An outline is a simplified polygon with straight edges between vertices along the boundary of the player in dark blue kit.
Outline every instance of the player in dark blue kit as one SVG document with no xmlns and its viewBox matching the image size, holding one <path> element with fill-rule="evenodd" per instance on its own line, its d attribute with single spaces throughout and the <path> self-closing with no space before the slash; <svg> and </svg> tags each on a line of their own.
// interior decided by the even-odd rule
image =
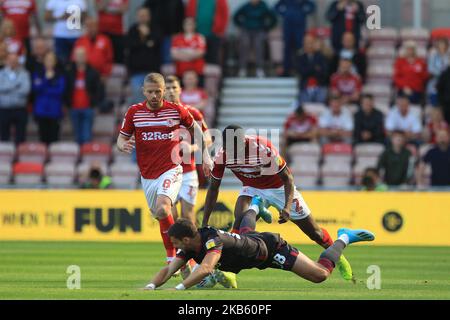
<svg viewBox="0 0 450 320">
<path fill-rule="evenodd" d="M 194 259 L 200 266 L 194 271 L 181 283 L 174 288 L 181 291 L 199 283 L 207 276 L 213 273 L 216 267 L 222 271 L 229 271 L 238 274 L 241 270 L 256 268 L 260 269 L 273 268 L 290 271 L 305 279 L 315 283 L 324 282 L 330 275 L 343 251 L 349 244 L 364 241 L 373 241 L 375 237 L 370 231 L 362 230 L 339 229 L 338 234 L 338 239 L 320 255 L 318 262 L 312 260 L 282 239 L 279 234 L 266 232 L 262 233 L 251 231 L 244 234 L 236 234 L 222 231 L 211 227 L 197 228 L 190 220 L 180 219 L 169 229 L 169 236 L 175 247 L 179 249 L 176 258 L 167 266 L 157 273 L 145 289 L 152 290 L 162 285 L 190 259 Z M 242 224 L 253 226 L 257 215 L 249 213 L 243 218 Z"/>
</svg>

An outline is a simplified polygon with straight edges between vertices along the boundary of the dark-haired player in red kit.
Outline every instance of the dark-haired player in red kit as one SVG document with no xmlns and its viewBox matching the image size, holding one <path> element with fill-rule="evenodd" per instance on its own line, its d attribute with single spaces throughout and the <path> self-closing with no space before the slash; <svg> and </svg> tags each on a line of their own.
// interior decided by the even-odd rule
<svg viewBox="0 0 450 320">
<path fill-rule="evenodd" d="M 136 146 L 137 161 L 141 174 L 141 180 L 149 208 L 153 216 L 159 221 L 161 234 L 167 255 L 167 262 L 171 261 L 175 255 L 175 249 L 167 233 L 174 220 L 172 214 L 172 207 L 180 190 L 182 179 L 182 170 L 179 153 L 172 150 L 178 150 L 180 141 L 178 131 L 182 125 L 186 128 L 192 137 L 203 137 L 201 129 L 195 121 L 189 111 L 184 107 L 164 100 L 165 86 L 164 76 L 157 73 L 151 73 L 146 76 L 143 85 L 143 95 L 147 98 L 144 102 L 132 105 L 126 113 L 117 142 L 118 150 L 130 154 Z M 205 151 L 203 158 L 203 165 L 206 172 L 212 165 L 209 156 Z M 202 146 L 202 152 L 205 145 L 202 141 L 197 143 Z"/>
<path fill-rule="evenodd" d="M 183 174 L 182 185 L 177 199 L 181 204 L 181 217 L 191 220 L 196 225 L 196 219 L 194 209 L 196 202 L 199 185 L 198 177 L 196 169 L 195 157 L 195 153 L 198 149 L 198 146 L 190 141 L 182 141 L 182 150 L 188 154 L 187 156 L 183 156 L 183 160 L 181 164 L 183 169 Z M 194 107 L 181 103 L 180 98 L 181 94 L 181 90 L 180 80 L 175 76 L 168 76 L 165 81 L 166 83 L 166 94 L 165 99 L 170 102 L 182 105 L 190 112 L 194 119 L 199 125 L 201 127 L 206 139 L 206 147 L 209 147 L 211 140 L 207 132 L 208 127 L 201 112 Z M 178 215 L 175 205 L 173 211 L 174 216 Z"/>
<path fill-rule="evenodd" d="M 209 218 L 215 206 L 225 168 L 229 168 L 243 184 L 242 189 L 236 203 L 234 212 L 235 218 L 232 233 L 244 233 L 250 230 L 255 230 L 255 226 L 241 223 L 244 216 L 250 214 L 261 217 L 265 222 L 272 223 L 271 213 L 266 208 L 273 205 L 280 213 L 279 223 L 285 223 L 290 220 L 296 225 L 312 240 L 326 249 L 333 244 L 333 240 L 325 228 L 320 228 L 312 216 L 309 208 L 301 195 L 296 189 L 292 174 L 285 161 L 269 140 L 260 136 L 245 135 L 243 128 L 232 124 L 223 130 L 222 136 L 223 146 L 216 155 L 212 172 L 210 172 L 211 182 L 206 196 L 202 226 L 207 226 Z M 343 279 L 352 280 L 352 271 L 350 265 L 344 256 L 340 256 L 338 267 Z"/>
</svg>

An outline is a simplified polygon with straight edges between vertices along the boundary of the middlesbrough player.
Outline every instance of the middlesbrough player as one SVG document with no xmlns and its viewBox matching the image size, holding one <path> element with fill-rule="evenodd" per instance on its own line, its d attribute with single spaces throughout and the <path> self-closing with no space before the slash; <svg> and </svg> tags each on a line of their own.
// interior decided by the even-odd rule
<svg viewBox="0 0 450 320">
<path fill-rule="evenodd" d="M 179 270 L 189 259 L 193 259 L 201 266 L 194 271 L 182 282 L 174 288 L 178 290 L 188 289 L 198 283 L 217 268 L 222 271 L 237 273 L 244 269 L 256 268 L 262 270 L 269 268 L 279 269 L 290 271 L 298 276 L 314 283 L 320 283 L 329 278 L 345 248 L 350 244 L 365 241 L 372 241 L 376 238 L 370 231 L 362 230 L 338 229 L 338 239 L 320 255 L 317 263 L 290 245 L 277 234 L 267 232 L 261 233 L 251 230 L 243 234 L 230 233 L 210 227 L 205 227 L 197 229 L 191 221 L 186 219 L 179 219 L 169 230 L 170 239 L 179 250 L 175 259 L 167 266 L 158 272 L 144 289 L 153 290 L 167 282 L 173 274 Z M 247 213 L 244 219 L 255 219 L 255 215 L 251 216 Z"/>
<path fill-rule="evenodd" d="M 242 219 L 247 214 L 252 214 L 256 217 L 261 216 L 266 222 L 271 223 L 271 214 L 266 207 L 273 206 L 279 211 L 280 215 L 279 223 L 285 223 L 290 220 L 295 224 L 312 240 L 326 249 L 333 244 L 333 240 L 324 228 L 320 228 L 312 216 L 309 208 L 300 193 L 296 190 L 293 177 L 284 159 L 279 155 L 278 151 L 269 140 L 259 136 L 248 136 L 240 126 L 231 125 L 224 129 L 222 136 L 223 140 L 223 145 L 216 156 L 212 172 L 210 171 L 211 183 L 206 196 L 202 226 L 207 226 L 211 214 L 216 204 L 222 177 L 223 177 L 225 168 L 229 168 L 238 179 L 242 181 L 243 186 L 236 203 L 234 213 L 235 218 L 232 233 L 241 233 L 256 229 L 254 225 L 241 225 Z M 352 280 L 352 272 L 351 267 L 345 257 L 341 256 L 338 264 L 339 270 L 344 279 Z"/>
<path fill-rule="evenodd" d="M 143 86 L 143 94 L 147 100 L 131 106 L 126 113 L 117 142 L 118 150 L 129 154 L 136 147 L 137 162 L 141 173 L 141 181 L 149 208 L 153 216 L 159 221 L 161 234 L 167 255 L 167 262 L 171 261 L 175 255 L 175 249 L 167 234 L 168 230 L 174 221 L 171 211 L 181 186 L 182 178 L 182 168 L 180 164 L 181 160 L 177 152 L 172 152 L 179 149 L 179 141 L 177 132 L 181 125 L 187 129 L 191 136 L 195 137 L 194 133 L 203 138 L 202 130 L 196 123 L 188 110 L 184 107 L 164 100 L 165 86 L 164 76 L 157 73 L 151 73 L 146 76 Z M 205 151 L 203 161 L 204 168 L 211 168 L 211 161 Z M 204 144 L 202 140 L 201 144 L 203 152 Z"/>
<path fill-rule="evenodd" d="M 190 156 L 183 156 L 182 167 L 183 171 L 182 184 L 177 199 L 176 204 L 179 200 L 181 204 L 181 217 L 189 219 L 196 225 L 196 219 L 194 209 L 196 202 L 199 185 L 198 177 L 196 169 L 195 156 L 195 152 L 199 149 L 198 145 L 190 143 L 192 141 L 182 141 L 182 151 L 188 153 Z M 201 112 L 197 109 L 188 105 L 182 104 L 180 100 L 181 92 L 180 80 L 175 76 L 168 76 L 166 79 L 166 92 L 165 99 L 178 105 L 182 105 L 190 112 L 194 119 L 199 125 L 201 127 L 206 139 L 205 143 L 207 148 L 211 143 L 210 137 L 207 133 L 208 127 Z M 177 216 L 177 211 L 176 206 L 173 206 L 173 210 L 172 212 L 175 217 Z"/>
</svg>

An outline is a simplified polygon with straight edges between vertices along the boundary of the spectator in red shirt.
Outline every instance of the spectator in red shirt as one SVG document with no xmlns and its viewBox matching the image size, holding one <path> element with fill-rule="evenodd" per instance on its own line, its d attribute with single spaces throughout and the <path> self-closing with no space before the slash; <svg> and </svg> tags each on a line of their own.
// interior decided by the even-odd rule
<svg viewBox="0 0 450 320">
<path fill-rule="evenodd" d="M 447 122 L 445 121 L 442 110 L 441 108 L 433 108 L 431 114 L 431 116 L 425 128 L 424 133 L 424 141 L 431 144 L 435 144 L 436 142 L 436 137 L 437 133 L 441 130 L 448 130 L 449 126 Z"/>
<path fill-rule="evenodd" d="M 109 76 L 112 70 L 113 60 L 113 51 L 111 41 L 107 36 L 99 33 L 98 25 L 98 21 L 92 18 L 87 18 L 85 23 L 86 29 L 86 34 L 78 39 L 75 43 L 73 52 L 80 47 L 84 47 L 86 50 L 89 64 L 100 73 L 103 78 Z"/>
<path fill-rule="evenodd" d="M 299 105 L 293 114 L 289 115 L 284 125 L 284 132 L 283 136 L 284 144 L 287 148 L 291 145 L 295 143 L 308 142 L 312 142 L 317 140 L 318 132 L 317 123 L 317 119 L 310 114 L 306 113 L 302 105 Z"/>
<path fill-rule="evenodd" d="M 230 16 L 229 13 L 228 0 L 188 0 L 186 7 L 186 17 L 191 17 L 195 19 L 197 31 L 205 37 L 207 42 L 207 50 L 205 59 L 208 63 L 215 64 L 220 64 L 220 56 L 224 35 L 227 28 Z"/>
<path fill-rule="evenodd" d="M 99 25 L 99 32 L 108 36 L 112 43 L 114 54 L 114 62 L 121 64 L 124 62 L 124 51 L 125 43 L 123 19 L 124 14 L 127 12 L 129 5 L 129 0 L 96 0 L 96 5 L 98 13 Z"/>
<path fill-rule="evenodd" d="M 71 109 L 70 114 L 74 133 L 77 142 L 81 145 L 92 140 L 92 128 L 94 116 L 94 108 L 100 104 L 103 98 L 103 88 L 99 73 L 89 65 L 87 55 L 86 48 L 81 46 L 74 49 L 73 59 L 74 61 L 67 73 L 67 86 L 68 84 L 67 104 Z"/>
<path fill-rule="evenodd" d="M 40 35 L 41 29 L 37 15 L 36 5 L 35 0 L 5 0 L 0 2 L 0 12 L 3 18 L 12 20 L 16 29 L 16 35 L 25 45 L 27 51 L 30 52 L 31 51 L 30 40 L 30 20 L 36 28 Z"/>
<path fill-rule="evenodd" d="M 394 85 L 398 92 L 402 91 L 409 99 L 412 104 L 420 104 L 423 100 L 425 90 L 425 86 L 428 79 L 428 73 L 425 59 L 418 57 L 416 43 L 412 41 L 407 41 L 404 45 L 404 56 L 397 58 L 394 68 Z"/>
<path fill-rule="evenodd" d="M 200 34 L 195 32 L 196 25 L 194 18 L 185 18 L 183 25 L 183 30 L 184 32 L 173 37 L 172 42 L 171 54 L 176 66 L 176 74 L 181 77 L 187 70 L 194 70 L 199 76 L 203 75 L 205 62 L 204 57 L 206 49 L 206 45 L 205 38 Z"/>
<path fill-rule="evenodd" d="M 183 77 L 183 90 L 180 97 L 181 103 L 189 105 L 199 110 L 204 114 L 206 107 L 208 103 L 208 96 L 205 90 L 197 86 L 199 81 L 198 76 L 195 71 L 190 71 L 184 72 Z"/>
<path fill-rule="evenodd" d="M 352 68 L 353 68 L 352 60 L 345 58 L 340 60 L 339 65 L 338 71 L 332 75 L 331 80 L 330 88 L 333 95 L 341 96 L 343 104 L 354 103 L 358 103 L 359 101 L 362 88 L 362 81 L 359 75 L 353 72 Z"/>
<path fill-rule="evenodd" d="M 0 40 L 5 42 L 7 46 L 8 53 L 13 53 L 19 57 L 19 61 L 22 65 L 25 61 L 25 54 L 26 52 L 23 41 L 18 37 L 15 26 L 12 20 L 8 19 L 4 19 L 0 27 Z"/>
</svg>

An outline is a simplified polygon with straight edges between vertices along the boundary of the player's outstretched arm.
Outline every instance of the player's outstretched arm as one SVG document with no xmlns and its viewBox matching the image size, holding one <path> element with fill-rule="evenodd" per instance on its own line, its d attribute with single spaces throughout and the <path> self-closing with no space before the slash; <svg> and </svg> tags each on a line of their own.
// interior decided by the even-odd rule
<svg viewBox="0 0 450 320">
<path fill-rule="evenodd" d="M 204 214 L 202 223 L 202 227 L 206 227 L 208 224 L 210 216 L 216 204 L 219 192 L 220 184 L 221 184 L 221 180 L 211 177 L 210 181 L 210 185 L 208 189 L 204 207 Z"/>
<path fill-rule="evenodd" d="M 160 270 L 154 277 L 151 281 L 149 285 L 146 286 L 146 289 L 154 289 L 161 286 L 169 280 L 173 274 L 179 270 L 186 262 L 182 259 L 178 258 L 174 258 L 169 265 Z"/>
<path fill-rule="evenodd" d="M 119 151 L 129 154 L 131 154 L 135 146 L 135 140 L 134 136 L 129 137 L 122 134 L 119 134 L 117 141 L 117 147 Z"/>
<path fill-rule="evenodd" d="M 285 204 L 284 208 L 280 211 L 280 218 L 279 223 L 284 223 L 288 221 L 289 220 L 290 208 L 291 210 L 294 194 L 294 179 L 292 175 L 287 166 L 286 165 L 284 169 L 278 173 L 279 178 L 280 177 L 284 184 L 285 200 Z"/>
<path fill-rule="evenodd" d="M 189 275 L 181 284 L 177 286 L 177 289 L 186 289 L 191 287 L 199 283 L 207 276 L 211 274 L 219 261 L 222 254 L 218 251 L 212 251 L 207 253 L 203 260 L 198 268 Z"/>
</svg>

